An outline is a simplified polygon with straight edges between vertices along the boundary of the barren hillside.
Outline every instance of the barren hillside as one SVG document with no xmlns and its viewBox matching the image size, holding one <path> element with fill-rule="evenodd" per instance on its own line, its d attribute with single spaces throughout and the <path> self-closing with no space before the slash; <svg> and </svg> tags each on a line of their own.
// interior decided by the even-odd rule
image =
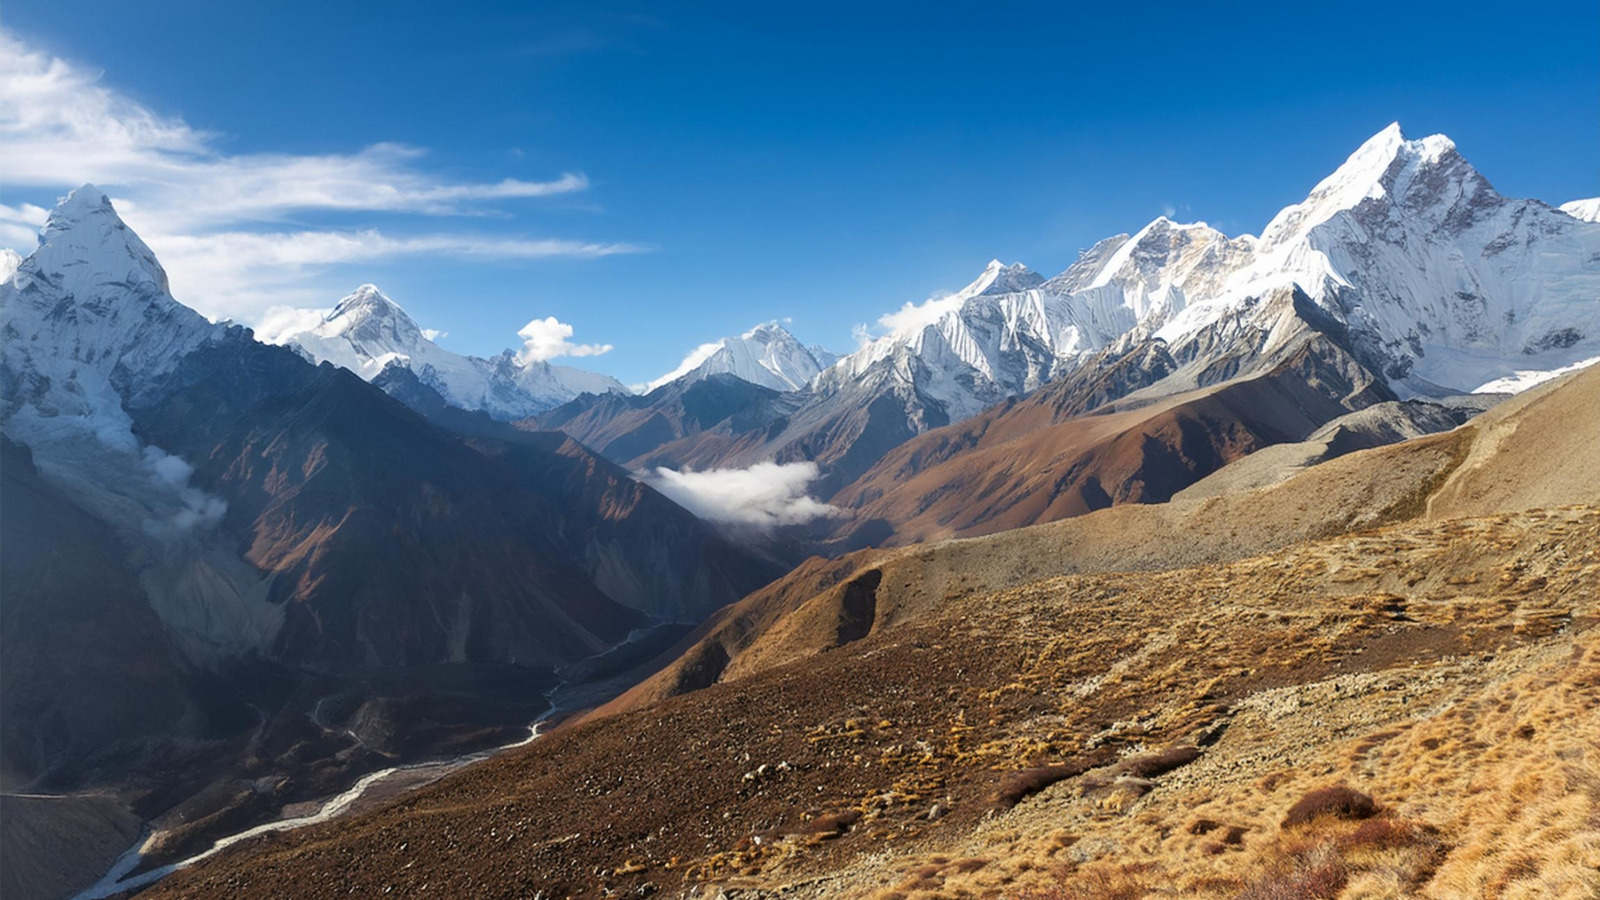
<svg viewBox="0 0 1600 900">
<path fill-rule="evenodd" d="M 1497 409 L 1457 432 L 1341 457 L 1260 492 L 1162 506 L 1121 508 L 1015 533 L 813 564 L 760 594 L 769 606 L 737 607 L 694 646 L 723 680 L 680 697 L 633 696 L 616 714 L 567 725 L 546 738 L 359 818 L 271 837 L 170 878 L 152 896 L 577 896 L 1081 897 L 1592 896 L 1600 883 L 1600 641 L 1600 500 L 1590 473 L 1597 441 L 1571 436 L 1580 459 L 1547 471 L 1517 459 L 1517 435 L 1537 448 L 1539 430 L 1595 428 L 1571 413 L 1594 401 L 1600 373 L 1590 372 Z M 1532 510 L 1517 473 L 1532 473 L 1577 504 Z M 1427 514 L 1448 497 L 1466 517 Z"/>
</svg>

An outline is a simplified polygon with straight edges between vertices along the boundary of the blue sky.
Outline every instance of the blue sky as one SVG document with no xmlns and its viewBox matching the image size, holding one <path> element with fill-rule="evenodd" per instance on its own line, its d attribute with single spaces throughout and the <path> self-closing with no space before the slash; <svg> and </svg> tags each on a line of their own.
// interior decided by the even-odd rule
<svg viewBox="0 0 1600 900">
<path fill-rule="evenodd" d="M 961 287 L 992 257 L 1022 261 L 1049 276 L 1070 264 L 1082 247 L 1167 212 L 1234 232 L 1257 231 L 1280 208 L 1299 199 L 1368 136 L 1398 119 L 1411 137 L 1442 131 L 1503 192 L 1556 202 L 1600 194 L 1600 9 L 1594 2 L 1523 4 L 486 4 L 18 0 L 6 6 L 7 93 L 55 65 L 49 90 L 14 105 L 0 133 L 0 217 L 7 244 L 72 182 L 97 179 L 171 268 L 178 298 L 207 312 L 252 320 L 271 304 L 328 306 L 344 291 L 371 280 L 460 352 L 489 353 L 514 344 L 529 319 L 553 316 L 610 353 L 568 361 L 638 383 L 669 369 L 695 344 L 779 317 L 804 341 L 852 348 L 851 329 L 907 302 Z M 19 146 L 17 105 L 70 102 L 79 117 Z M 308 200 L 278 187 L 308 172 L 325 188 Z"/>
</svg>

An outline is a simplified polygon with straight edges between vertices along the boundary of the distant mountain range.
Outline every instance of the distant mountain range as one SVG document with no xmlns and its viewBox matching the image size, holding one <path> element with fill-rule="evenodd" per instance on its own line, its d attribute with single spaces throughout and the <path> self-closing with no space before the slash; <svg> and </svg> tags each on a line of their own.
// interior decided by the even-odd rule
<svg viewBox="0 0 1600 900">
<path fill-rule="evenodd" d="M 468 410 L 480 410 L 502 420 L 523 418 L 548 409 L 586 393 L 629 392 L 623 384 L 607 376 L 524 357 L 509 349 L 489 359 L 457 354 L 438 346 L 406 313 L 375 286 L 368 283 L 342 299 L 330 311 L 302 310 L 297 322 L 263 337 L 268 342 L 287 346 L 314 362 L 328 362 L 344 367 L 370 382 L 391 364 L 411 369 L 423 383 L 438 391 L 450 404 Z"/>
<path fill-rule="evenodd" d="M 762 459 L 817 461 L 834 489 L 858 477 L 891 446 L 1137 349 L 1161 371 L 1162 393 L 1193 389 L 1273 365 L 1306 328 L 1339 329 L 1350 352 L 1398 397 L 1438 397 L 1524 382 L 1529 372 L 1551 371 L 1600 356 L 1600 312 L 1597 307 L 1600 200 L 1576 201 L 1560 207 L 1502 196 L 1440 135 L 1407 141 L 1396 123 L 1371 138 L 1302 201 L 1282 210 L 1258 236 L 1229 237 L 1203 223 L 1181 224 L 1161 216 L 1137 232 L 1099 241 L 1065 271 L 1047 280 L 1021 264 L 993 261 L 966 289 L 897 312 L 889 332 L 842 358 L 802 345 L 776 322 L 702 346 L 674 370 L 644 386 L 645 403 L 584 398 L 582 394 L 629 393 L 613 380 L 547 364 L 519 367 L 510 350 L 491 361 L 459 356 L 440 349 L 371 285 L 346 298 L 316 327 L 275 337 L 319 360 L 333 361 L 371 378 L 389 363 L 409 366 L 453 405 L 510 420 L 543 413 L 582 441 L 619 428 L 598 422 L 597 404 L 635 421 L 660 389 L 726 374 L 795 397 L 766 410 L 762 399 L 717 429 L 717 451 L 684 447 L 675 428 L 650 427 L 647 437 L 626 441 L 610 458 L 628 464 L 748 465 Z M 1266 298 L 1301 291 L 1308 303 L 1287 318 Z M 678 402 L 677 391 L 656 398 L 668 407 Z M 579 408 L 549 412 L 569 401 Z"/>
<path fill-rule="evenodd" d="M 1112 402 L 1145 403 L 1281 368 L 1315 336 L 1371 387 L 1366 393 L 1330 395 L 1343 409 L 1382 398 L 1416 399 L 1520 388 L 1600 356 L 1600 225 L 1592 221 L 1595 203 L 1584 201 L 1557 208 L 1499 195 L 1443 135 L 1408 141 L 1394 124 L 1366 142 L 1302 202 L 1286 208 L 1257 236 L 1230 238 L 1203 223 L 1181 224 L 1160 217 L 1136 233 L 1102 240 L 1053 279 L 996 260 L 966 289 L 895 314 L 893 330 L 820 372 L 805 389 L 780 396 L 724 387 L 683 426 L 684 391 L 661 390 L 641 398 L 582 397 L 539 417 L 627 466 L 746 466 L 764 459 L 816 461 L 823 469 L 817 492 L 826 499 L 862 477 L 894 447 L 1033 392 L 1058 398 L 1057 417 L 1077 416 Z"/>
</svg>

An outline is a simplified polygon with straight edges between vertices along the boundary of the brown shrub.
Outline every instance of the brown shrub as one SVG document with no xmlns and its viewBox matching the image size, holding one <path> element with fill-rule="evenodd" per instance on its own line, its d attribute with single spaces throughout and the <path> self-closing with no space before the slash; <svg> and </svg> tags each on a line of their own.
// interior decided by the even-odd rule
<svg viewBox="0 0 1600 900">
<path fill-rule="evenodd" d="M 1246 887 L 1236 896 L 1236 900 L 1331 900 L 1342 891 L 1348 879 L 1348 872 L 1343 863 L 1337 860 L 1303 865 L 1287 872 L 1271 875 Z"/>
<path fill-rule="evenodd" d="M 1138 900 L 1145 897 L 1152 889 L 1143 876 L 1151 868 L 1146 864 L 1125 864 L 1120 866 L 1081 871 L 1071 876 L 1069 880 L 1060 885 L 1019 895 L 1014 900 Z"/>
<path fill-rule="evenodd" d="M 1370 796 L 1341 785 L 1321 788 L 1311 791 L 1294 804 L 1287 813 L 1281 825 L 1286 828 L 1304 824 L 1325 816 L 1348 820 L 1366 819 L 1376 814 L 1377 806 Z"/>
<path fill-rule="evenodd" d="M 1153 778 L 1190 763 L 1197 759 L 1202 753 L 1200 748 L 1192 746 L 1175 746 L 1157 752 L 1135 755 L 1124 760 L 1120 768 L 1128 774 L 1142 778 Z"/>
<path fill-rule="evenodd" d="M 829 836 L 838 836 L 843 834 L 859 820 L 862 814 L 856 810 L 846 810 L 839 812 L 822 814 L 804 824 L 801 833 L 818 834 Z"/>
<path fill-rule="evenodd" d="M 1418 827 L 1406 822 L 1381 817 L 1368 819 L 1355 828 L 1344 840 L 1345 847 L 1354 848 L 1368 848 L 1376 850 L 1386 850 L 1408 848 L 1430 842 L 1431 836 Z"/>
<path fill-rule="evenodd" d="M 998 808 L 1007 809 L 1014 806 L 1024 798 L 1060 781 L 1080 775 L 1090 768 L 1090 764 L 1082 760 L 1072 760 L 1064 763 L 1033 768 L 1006 773 L 1001 779 L 995 803 Z"/>
</svg>

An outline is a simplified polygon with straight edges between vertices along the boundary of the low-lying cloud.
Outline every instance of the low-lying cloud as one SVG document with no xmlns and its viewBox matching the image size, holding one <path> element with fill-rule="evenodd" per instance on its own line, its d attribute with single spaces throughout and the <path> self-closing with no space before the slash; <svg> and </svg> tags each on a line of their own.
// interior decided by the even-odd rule
<svg viewBox="0 0 1600 900">
<path fill-rule="evenodd" d="M 228 509 L 224 498 L 209 494 L 190 483 L 194 468 L 183 459 L 153 446 L 146 446 L 142 452 L 142 461 L 152 485 L 171 492 L 171 500 L 144 524 L 144 531 L 155 538 L 171 541 L 201 529 L 209 529 L 219 524 Z"/>
<path fill-rule="evenodd" d="M 808 496 L 807 489 L 819 476 L 817 464 L 810 462 L 780 463 L 762 462 L 743 469 L 675 470 L 662 466 L 646 477 L 647 483 L 700 518 L 719 523 L 753 527 L 764 530 L 803 523 L 837 514 L 838 509 Z"/>
</svg>

